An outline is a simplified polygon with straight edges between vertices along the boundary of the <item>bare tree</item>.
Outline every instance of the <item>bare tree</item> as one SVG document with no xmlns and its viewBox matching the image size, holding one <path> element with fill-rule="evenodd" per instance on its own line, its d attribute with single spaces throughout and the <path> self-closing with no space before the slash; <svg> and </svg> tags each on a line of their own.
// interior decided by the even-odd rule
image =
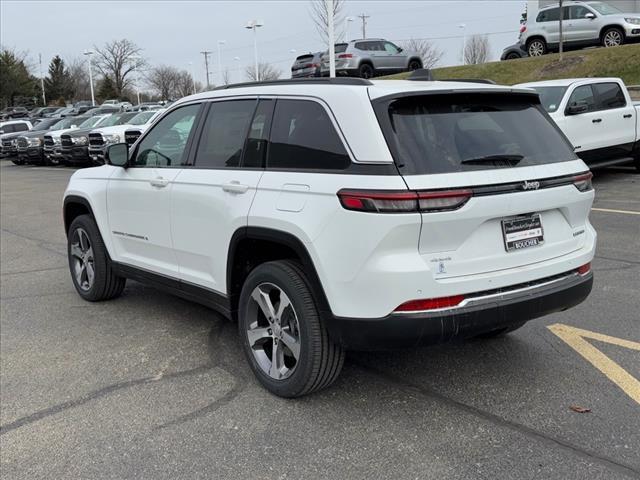
<svg viewBox="0 0 640 480">
<path fill-rule="evenodd" d="M 190 95 L 194 93 L 194 83 L 192 75 L 186 70 L 183 70 L 178 73 L 176 78 L 175 93 L 178 97 L 182 97 Z"/>
<path fill-rule="evenodd" d="M 161 65 L 151 69 L 147 75 L 147 81 L 150 87 L 160 95 L 161 99 L 165 100 L 172 99 L 177 92 L 180 75 L 180 71 L 176 68 L 171 66 Z"/>
<path fill-rule="evenodd" d="M 465 64 L 480 64 L 485 63 L 488 61 L 490 50 L 490 46 L 488 38 L 486 35 L 474 35 L 467 41 L 464 52 L 464 56 Z"/>
<path fill-rule="evenodd" d="M 422 60 L 423 68 L 430 69 L 437 65 L 444 55 L 444 52 L 433 45 L 432 43 L 425 39 L 418 39 L 412 38 L 400 44 L 404 50 L 417 52 L 420 56 Z"/>
<path fill-rule="evenodd" d="M 329 11 L 325 0 L 310 0 L 310 14 L 323 45 L 329 45 L 328 33 Z M 333 0 L 333 9 L 335 40 L 337 41 L 343 38 L 346 33 L 344 31 L 344 21 L 343 12 L 345 4 L 345 0 Z"/>
<path fill-rule="evenodd" d="M 70 86 L 73 93 L 73 99 L 74 101 L 91 99 L 88 71 L 88 68 L 86 60 L 81 58 L 74 58 L 69 62 L 68 71 Z"/>
<path fill-rule="evenodd" d="M 258 75 L 256 79 L 255 69 L 253 65 L 246 66 L 245 72 L 246 78 L 251 81 L 266 81 L 280 79 L 281 71 L 277 69 L 270 64 L 262 62 L 258 64 Z"/>
<path fill-rule="evenodd" d="M 231 80 L 231 75 L 229 70 L 230 69 L 226 68 L 222 76 L 222 81 L 223 85 L 228 85 L 231 83 L 230 78 Z"/>
<path fill-rule="evenodd" d="M 132 82 L 131 74 L 134 69 L 140 69 L 145 65 L 145 61 L 141 56 L 142 49 L 132 42 L 126 39 L 115 40 L 106 44 L 103 48 L 94 47 L 96 52 L 95 65 L 102 74 L 106 77 L 110 77 L 113 81 L 115 90 L 117 95 L 121 95 L 123 90 Z"/>
</svg>

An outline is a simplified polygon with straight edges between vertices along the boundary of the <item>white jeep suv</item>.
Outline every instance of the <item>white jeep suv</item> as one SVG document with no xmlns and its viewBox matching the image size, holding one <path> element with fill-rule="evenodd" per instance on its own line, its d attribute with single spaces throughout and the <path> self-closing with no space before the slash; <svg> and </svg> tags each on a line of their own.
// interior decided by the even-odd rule
<svg viewBox="0 0 640 480">
<path fill-rule="evenodd" d="M 141 281 L 211 307 L 238 322 L 241 344 L 258 381 L 278 396 L 297 397 L 327 386 L 337 378 L 347 349 L 385 349 L 443 342 L 455 337 L 490 336 L 512 331 L 531 319 L 570 308 L 587 298 L 592 286 L 591 263 L 597 238 L 588 218 L 594 195 L 589 171 L 542 108 L 537 94 L 530 90 L 471 83 L 316 78 L 237 85 L 187 97 L 172 105 L 132 146 L 118 144 L 108 147 L 105 166 L 75 171 L 66 190 L 63 209 L 71 277 L 79 295 L 90 302 L 114 298 L 122 292 L 127 278 Z"/>
</svg>

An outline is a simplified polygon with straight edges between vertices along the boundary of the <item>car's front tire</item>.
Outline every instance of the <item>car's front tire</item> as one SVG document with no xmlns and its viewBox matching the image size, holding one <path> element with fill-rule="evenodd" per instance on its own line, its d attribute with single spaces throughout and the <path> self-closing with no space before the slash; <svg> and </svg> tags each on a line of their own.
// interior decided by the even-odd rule
<svg viewBox="0 0 640 480">
<path fill-rule="evenodd" d="M 77 217 L 72 222 L 68 232 L 68 262 L 73 283 L 79 295 L 84 299 L 92 302 L 111 299 L 120 295 L 125 287 L 126 279 L 115 274 L 112 268 L 110 259 L 96 223 L 92 216 L 84 214 Z"/>
<path fill-rule="evenodd" d="M 289 398 L 302 396 L 329 386 L 339 376 L 344 360 L 344 349 L 332 342 L 320 316 L 309 281 L 300 265 L 292 261 L 272 261 L 260 265 L 251 272 L 243 285 L 239 301 L 239 333 L 245 355 L 258 381 L 273 394 Z"/>
<path fill-rule="evenodd" d="M 422 68 L 422 64 L 417 60 L 412 60 L 408 65 L 408 71 L 414 71 Z"/>
<path fill-rule="evenodd" d="M 541 56 L 547 53 L 548 48 L 546 43 L 543 39 L 539 38 L 532 39 L 527 45 L 527 51 L 528 55 L 532 57 Z"/>
<path fill-rule="evenodd" d="M 613 47 L 623 45 L 625 40 L 624 33 L 620 28 L 612 27 L 607 29 L 602 33 L 601 42 L 602 46 L 607 47 Z"/>
</svg>

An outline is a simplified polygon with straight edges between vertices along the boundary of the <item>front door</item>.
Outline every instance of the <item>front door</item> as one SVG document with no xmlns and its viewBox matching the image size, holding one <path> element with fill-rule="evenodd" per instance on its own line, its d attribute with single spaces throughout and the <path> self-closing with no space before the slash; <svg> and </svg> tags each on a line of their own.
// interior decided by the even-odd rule
<svg viewBox="0 0 640 480">
<path fill-rule="evenodd" d="M 109 227 L 113 242 L 116 261 L 171 277 L 177 277 L 178 269 L 171 238 L 171 196 L 174 182 L 184 165 L 188 154 L 192 130 L 201 107 L 198 103 L 178 108 L 169 113 L 150 129 L 131 154 L 129 168 L 120 169 L 110 177 L 107 189 L 107 207 L 109 218 Z"/>
</svg>

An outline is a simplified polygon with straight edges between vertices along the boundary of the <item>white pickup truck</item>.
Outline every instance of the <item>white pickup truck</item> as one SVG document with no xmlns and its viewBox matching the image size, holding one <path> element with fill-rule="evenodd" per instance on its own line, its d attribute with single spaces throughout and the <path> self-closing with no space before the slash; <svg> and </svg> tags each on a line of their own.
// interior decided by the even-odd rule
<svg viewBox="0 0 640 480">
<path fill-rule="evenodd" d="M 591 169 L 596 168 L 633 162 L 640 172 L 640 103 L 632 101 L 625 85 L 620 78 L 583 78 L 581 79 L 565 79 L 518 84 L 517 87 L 531 88 L 539 92 L 542 105 L 573 145 L 576 153 Z"/>
</svg>

